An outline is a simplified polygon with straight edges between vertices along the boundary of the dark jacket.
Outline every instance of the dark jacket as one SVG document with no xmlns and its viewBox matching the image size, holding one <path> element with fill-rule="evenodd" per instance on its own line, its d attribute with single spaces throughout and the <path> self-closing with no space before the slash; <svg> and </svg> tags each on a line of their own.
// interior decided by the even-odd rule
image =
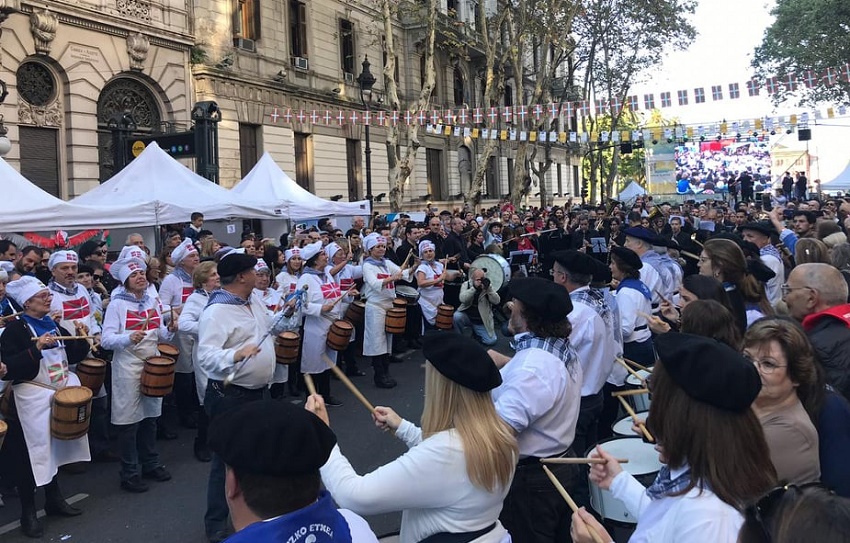
<svg viewBox="0 0 850 543">
<path fill-rule="evenodd" d="M 33 335 L 23 320 L 19 318 L 7 324 L 5 330 L 0 338 L 0 358 L 7 366 L 8 373 L 3 379 L 9 381 L 21 381 L 34 379 L 38 372 L 42 354 L 32 339 Z M 89 344 L 84 340 L 64 341 L 68 363 L 72 365 L 77 363 L 86 357 L 90 349 Z M 58 326 L 59 334 L 64 335 L 73 335 L 63 328 Z"/>
<path fill-rule="evenodd" d="M 817 428 L 819 439 L 819 449 L 821 472 L 821 481 L 838 495 L 850 499 L 850 469 L 847 469 L 846 461 L 850 453 L 850 405 L 847 400 L 833 390 L 828 390 L 818 416 Z"/>
<path fill-rule="evenodd" d="M 802 323 L 813 346 L 824 371 L 827 383 L 831 385 L 846 398 L 850 398 L 850 304 L 844 304 L 827 309 L 822 312 L 806 316 Z"/>
</svg>

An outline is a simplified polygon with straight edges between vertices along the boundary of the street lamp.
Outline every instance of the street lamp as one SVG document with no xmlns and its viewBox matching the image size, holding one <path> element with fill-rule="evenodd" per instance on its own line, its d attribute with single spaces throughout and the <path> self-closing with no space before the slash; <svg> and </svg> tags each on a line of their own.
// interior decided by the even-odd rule
<svg viewBox="0 0 850 543">
<path fill-rule="evenodd" d="M 362 70 L 357 79 L 360 87 L 360 94 L 361 100 L 366 109 L 367 114 L 370 113 L 370 106 L 372 95 L 372 89 L 376 81 L 376 79 L 370 71 L 370 64 L 368 60 L 368 56 L 365 56 L 362 65 Z M 365 140 L 366 146 L 365 150 L 366 168 L 366 197 L 371 203 L 373 198 L 372 194 L 371 165 L 370 130 L 369 124 L 365 124 Z"/>
<path fill-rule="evenodd" d="M 8 131 L 4 123 L 4 117 L 2 113 L 0 113 L 0 157 L 6 156 L 10 151 L 12 146 L 8 136 L 7 138 Z M 8 95 L 7 84 L 0 79 L 0 105 L 2 105 Z"/>
</svg>

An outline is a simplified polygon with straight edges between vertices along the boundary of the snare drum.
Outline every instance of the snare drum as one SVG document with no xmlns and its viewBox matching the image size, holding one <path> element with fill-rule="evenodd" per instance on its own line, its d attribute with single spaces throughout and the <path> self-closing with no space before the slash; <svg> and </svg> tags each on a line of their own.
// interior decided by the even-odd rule
<svg viewBox="0 0 850 543">
<path fill-rule="evenodd" d="M 647 443 L 637 437 L 615 437 L 598 443 L 607 453 L 619 458 L 626 458 L 630 461 L 621 465 L 623 469 L 632 475 L 642 484 L 647 487 L 653 483 L 662 465 L 653 444 Z M 630 524 L 637 524 L 637 519 L 625 506 L 622 501 L 613 497 L 612 493 L 599 487 L 590 480 L 590 499 L 591 507 L 605 519 Z M 594 451 L 595 447 L 587 452 L 587 456 Z"/>
<path fill-rule="evenodd" d="M 473 268 L 480 269 L 485 272 L 485 276 L 489 279 L 492 287 L 494 291 L 497 291 L 503 286 L 510 282 L 511 274 L 510 264 L 502 256 L 495 254 L 484 254 L 475 259 L 470 266 Z"/>
<path fill-rule="evenodd" d="M 420 295 L 417 289 L 407 285 L 398 285 L 395 289 L 398 296 L 406 301 L 408 305 L 417 304 L 419 300 Z"/>
<path fill-rule="evenodd" d="M 633 418 L 630 416 L 626 416 L 612 425 L 612 430 L 614 435 L 628 437 L 633 437 L 637 435 L 632 429 L 634 422 Z M 648 411 L 636 412 L 637 417 L 645 422 L 648 416 Z"/>
<path fill-rule="evenodd" d="M 650 403 L 649 393 L 644 393 L 646 394 L 634 395 L 628 397 L 635 411 L 649 411 Z M 626 379 L 626 387 L 632 389 L 646 388 L 646 383 L 641 381 L 634 375 L 630 373 Z M 639 370 L 635 372 L 642 377 L 644 380 L 652 374 L 644 370 Z"/>
</svg>

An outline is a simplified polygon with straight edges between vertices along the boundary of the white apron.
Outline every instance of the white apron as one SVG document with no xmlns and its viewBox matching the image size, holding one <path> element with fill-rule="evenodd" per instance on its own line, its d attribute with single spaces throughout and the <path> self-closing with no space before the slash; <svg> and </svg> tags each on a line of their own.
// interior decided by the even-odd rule
<svg viewBox="0 0 850 543">
<path fill-rule="evenodd" d="M 420 295 L 419 303 L 423 316 L 428 323 L 433 326 L 435 322 L 437 314 L 437 307 L 443 303 L 444 299 L 443 283 L 441 282 L 435 285 L 427 287 L 419 287 L 418 291 Z M 443 264 L 439 262 L 434 262 L 434 268 L 428 262 L 422 262 L 416 271 L 417 275 L 421 272 L 425 274 L 425 279 L 429 281 L 433 280 L 438 277 L 443 273 Z"/>
<path fill-rule="evenodd" d="M 50 483 L 62 465 L 91 460 L 87 435 L 74 440 L 60 440 L 52 438 L 50 431 L 51 405 L 55 391 L 25 382 L 13 386 L 16 408 L 27 446 L 36 486 L 43 486 Z M 34 381 L 60 389 L 69 386 L 79 386 L 80 382 L 76 375 L 70 372 L 64 347 L 43 350 L 38 374 Z M 31 327 L 32 336 L 37 337 Z"/>
<path fill-rule="evenodd" d="M 316 374 L 326 371 L 329 367 L 322 354 L 336 364 L 337 352 L 327 347 L 327 335 L 333 321 L 340 319 L 340 302 L 329 312 L 316 315 L 308 315 L 308 311 L 315 312 L 317 308 L 338 298 L 340 294 L 339 286 L 334 282 L 326 283 L 318 276 L 310 274 L 303 274 L 299 280 L 299 289 L 305 284 L 310 285 L 303 300 L 302 313 L 305 313 L 302 342 L 301 370 L 303 373 Z"/>
<path fill-rule="evenodd" d="M 394 281 L 382 285 L 378 283 L 401 269 L 390 261 L 385 259 L 383 266 L 369 262 L 363 264 L 364 282 L 364 291 L 367 299 L 364 321 L 364 337 L 363 356 L 377 356 L 391 353 L 392 345 L 392 335 L 385 332 L 386 311 L 392 307 L 393 301 L 396 297 Z M 370 284 L 370 278 L 374 273 L 375 279 L 374 284 Z"/>
<path fill-rule="evenodd" d="M 111 402 L 112 408 L 111 420 L 113 424 L 120 425 L 136 424 L 146 418 L 159 417 L 161 413 L 162 399 L 141 395 L 141 376 L 143 371 L 145 359 L 159 354 L 157 349 L 158 339 L 158 327 L 146 332 L 144 339 L 137 344 L 121 350 L 115 350 L 112 365 L 112 382 L 113 386 Z"/>
</svg>

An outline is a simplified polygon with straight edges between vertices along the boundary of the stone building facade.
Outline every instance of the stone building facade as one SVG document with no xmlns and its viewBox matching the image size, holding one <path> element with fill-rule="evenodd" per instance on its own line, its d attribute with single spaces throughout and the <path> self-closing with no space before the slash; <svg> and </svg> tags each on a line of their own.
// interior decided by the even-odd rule
<svg viewBox="0 0 850 543">
<path fill-rule="evenodd" d="M 364 126 L 360 123 L 325 123 L 325 112 L 364 110 L 356 81 L 364 57 L 369 56 L 376 81 L 372 107 L 380 110 L 384 87 L 381 71 L 383 26 L 372 0 L 197 0 L 191 4 L 174 0 L 76 0 L 58 1 L 0 0 L 13 3 L 13 12 L 2 25 L 0 78 L 8 83 L 11 94 L 2 108 L 14 150 L 5 158 L 45 189 L 66 199 L 78 195 L 112 175 L 108 122 L 111 114 L 130 111 L 141 131 L 159 132 L 186 129 L 194 102 L 216 100 L 221 110 L 219 133 L 221 185 L 233 186 L 266 151 L 293 179 L 319 196 L 354 200 L 365 198 Z M 413 210 L 429 199 L 442 207 L 457 206 L 475 168 L 480 141 L 469 138 L 426 134 L 423 129 L 415 171 L 407 182 L 406 197 Z M 453 59 L 441 51 L 437 59 L 437 86 L 432 97 L 433 109 L 480 107 L 482 91 L 474 61 Z M 402 102 L 413 99 L 421 86 L 421 31 L 396 23 L 393 30 L 397 48 L 399 91 Z M 553 152 L 555 163 L 546 178 L 548 193 L 573 194 L 578 191 L 578 166 L 564 149 Z M 510 142 L 504 142 L 488 170 L 485 204 L 509 192 L 513 152 Z M 373 194 L 389 193 L 384 128 L 371 125 Z M 474 0 L 445 1 L 443 13 L 474 28 Z"/>
</svg>

